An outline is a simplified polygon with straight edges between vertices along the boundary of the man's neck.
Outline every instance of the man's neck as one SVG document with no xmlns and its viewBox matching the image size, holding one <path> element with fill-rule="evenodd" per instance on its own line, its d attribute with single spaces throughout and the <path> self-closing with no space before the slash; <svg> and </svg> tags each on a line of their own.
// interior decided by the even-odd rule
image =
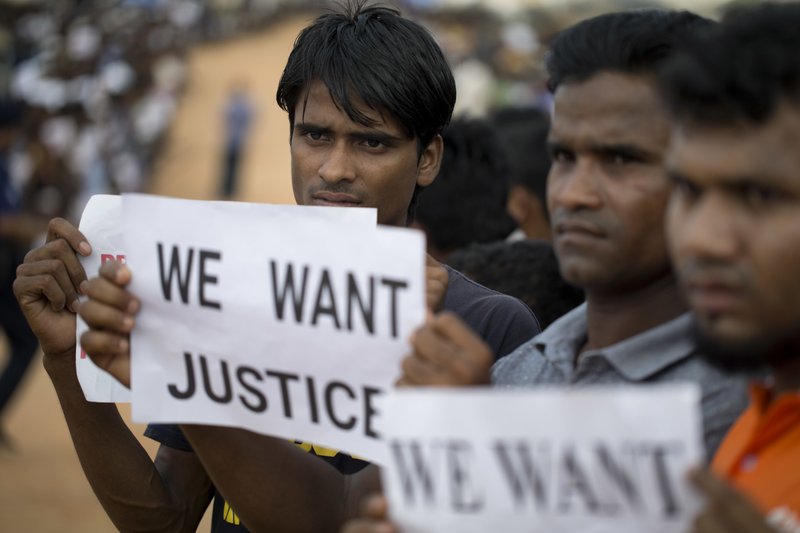
<svg viewBox="0 0 800 533">
<path fill-rule="evenodd" d="M 624 293 L 613 293 L 590 290 L 586 290 L 587 312 L 587 341 L 581 351 L 603 348 L 610 346 L 667 322 L 686 312 L 686 308 L 681 298 L 675 281 L 672 275 L 668 275 L 642 288 Z"/>
</svg>

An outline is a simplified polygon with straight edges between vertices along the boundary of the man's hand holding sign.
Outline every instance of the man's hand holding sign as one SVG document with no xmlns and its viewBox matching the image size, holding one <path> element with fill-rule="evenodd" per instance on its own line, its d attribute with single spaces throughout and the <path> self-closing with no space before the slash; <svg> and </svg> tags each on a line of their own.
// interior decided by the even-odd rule
<svg viewBox="0 0 800 533">
<path fill-rule="evenodd" d="M 797 523 L 783 524 L 780 518 L 776 518 L 775 524 L 782 529 L 773 528 L 765 519 L 764 515 L 749 498 L 713 473 L 706 470 L 697 469 L 691 473 L 690 478 L 693 485 L 706 499 L 706 506 L 696 518 L 690 533 L 779 533 L 783 532 L 794 533 L 797 529 Z"/>
<path fill-rule="evenodd" d="M 411 338 L 412 352 L 402 360 L 402 376 L 397 384 L 412 386 L 457 386 L 488 385 L 490 378 L 489 370 L 495 358 L 488 346 L 452 313 L 444 312 L 429 319 Z"/>
<path fill-rule="evenodd" d="M 18 277 L 14 284 L 14 291 L 26 318 L 40 342 L 47 363 L 51 356 L 60 357 L 75 349 L 75 315 L 78 305 L 78 296 L 87 278 L 76 254 L 87 257 L 91 252 L 91 248 L 82 233 L 64 219 L 57 218 L 48 223 L 47 244 L 28 253 L 17 271 Z"/>
<path fill-rule="evenodd" d="M 130 348 L 129 335 L 135 325 L 135 316 L 141 305 L 139 301 L 125 289 L 130 282 L 132 274 L 125 264 L 115 261 L 109 261 L 100 267 L 99 276 L 88 281 L 85 293 L 90 299 L 81 306 L 80 314 L 91 329 L 81 335 L 80 345 L 98 366 L 109 373 L 126 387 L 130 387 Z"/>
</svg>

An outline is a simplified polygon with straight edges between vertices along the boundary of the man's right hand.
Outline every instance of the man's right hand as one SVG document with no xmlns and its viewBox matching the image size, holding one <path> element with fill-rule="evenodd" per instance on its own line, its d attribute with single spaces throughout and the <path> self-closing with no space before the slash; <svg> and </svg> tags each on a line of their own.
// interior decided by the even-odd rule
<svg viewBox="0 0 800 533">
<path fill-rule="evenodd" d="M 126 288 L 132 277 L 131 271 L 122 262 L 108 261 L 101 266 L 98 277 L 87 282 L 85 291 L 89 299 L 81 305 L 80 314 L 90 329 L 81 336 L 81 346 L 97 365 L 108 372 L 124 385 L 130 388 L 130 364 L 129 335 L 135 324 L 135 315 L 140 307 L 140 303 Z"/>
<path fill-rule="evenodd" d="M 45 354 L 59 354 L 74 353 L 75 347 L 76 312 L 78 304 L 78 294 L 83 292 L 87 278 L 76 254 L 87 256 L 91 254 L 91 247 L 81 232 L 63 218 L 54 218 L 48 225 L 47 239 L 44 245 L 29 252 L 17 270 L 17 276 L 13 285 L 14 293 L 32 330 L 37 337 Z"/>
<path fill-rule="evenodd" d="M 487 344 L 477 335 L 455 314 L 448 312 L 443 312 L 428 319 L 426 323 L 413 334 L 411 340 L 412 353 L 404 358 L 402 362 L 403 375 L 396 384 L 401 386 L 461 386 L 488 385 L 490 381 L 490 370 L 495 358 Z"/>
</svg>

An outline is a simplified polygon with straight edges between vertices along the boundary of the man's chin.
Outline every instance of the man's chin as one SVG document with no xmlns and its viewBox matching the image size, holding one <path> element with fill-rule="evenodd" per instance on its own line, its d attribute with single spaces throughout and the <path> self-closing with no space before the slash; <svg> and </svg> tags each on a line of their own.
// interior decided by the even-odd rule
<svg viewBox="0 0 800 533">
<path fill-rule="evenodd" d="M 693 335 L 700 354 L 710 363 L 723 371 L 731 373 L 744 372 L 755 372 L 778 366 L 789 360 L 800 357 L 800 336 L 797 329 L 792 329 L 791 333 L 733 338 L 724 338 L 718 334 L 710 333 L 696 323 L 693 328 Z"/>
</svg>

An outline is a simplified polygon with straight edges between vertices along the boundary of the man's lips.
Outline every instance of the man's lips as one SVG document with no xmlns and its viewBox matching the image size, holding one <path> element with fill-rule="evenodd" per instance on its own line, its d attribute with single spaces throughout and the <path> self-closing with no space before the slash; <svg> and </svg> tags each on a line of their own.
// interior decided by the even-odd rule
<svg viewBox="0 0 800 533">
<path fill-rule="evenodd" d="M 312 194 L 312 203 L 315 205 L 342 206 L 356 206 L 361 204 L 361 200 L 357 197 L 353 195 L 345 193 L 338 193 L 323 191 Z"/>
<path fill-rule="evenodd" d="M 556 222 L 554 227 L 556 237 L 560 239 L 565 238 L 601 238 L 605 236 L 604 232 L 596 226 L 579 220 L 566 220 Z"/>
<path fill-rule="evenodd" d="M 692 310 L 697 313 L 718 315 L 733 312 L 744 304 L 743 290 L 740 286 L 713 279 L 695 279 L 683 282 Z"/>
</svg>

